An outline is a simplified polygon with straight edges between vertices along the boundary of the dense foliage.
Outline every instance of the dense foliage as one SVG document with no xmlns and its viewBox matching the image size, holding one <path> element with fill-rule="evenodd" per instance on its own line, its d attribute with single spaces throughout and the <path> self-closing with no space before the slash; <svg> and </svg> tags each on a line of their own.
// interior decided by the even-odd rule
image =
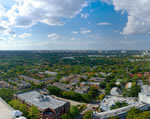
<svg viewBox="0 0 150 119">
<path fill-rule="evenodd" d="M 125 102 L 116 102 L 116 104 L 111 107 L 111 110 L 116 109 L 127 106 L 129 105 Z"/>
<path fill-rule="evenodd" d="M 139 109 L 133 108 L 129 110 L 127 116 L 127 118 L 125 119 L 150 119 L 150 111 L 140 111 Z"/>
<path fill-rule="evenodd" d="M 84 114 L 83 119 L 92 119 L 92 111 L 88 111 Z"/>
<path fill-rule="evenodd" d="M 48 89 L 49 93 L 54 95 L 62 97 L 73 100 L 78 101 L 87 102 L 91 101 L 91 96 L 88 94 L 83 94 L 77 93 L 73 91 L 64 91 L 60 89 L 55 86 L 49 86 Z"/>
<path fill-rule="evenodd" d="M 16 110 L 20 110 L 23 114 L 23 115 L 29 119 L 37 119 L 38 118 L 38 114 L 39 112 L 37 107 L 33 106 L 29 107 L 30 108 L 28 109 L 26 104 L 21 104 L 23 103 L 17 100 L 12 100 L 9 102 L 10 106 L 11 106 Z M 29 110 L 29 113 L 28 111 Z"/>
<path fill-rule="evenodd" d="M 66 114 L 64 114 L 60 117 L 63 119 L 76 119 L 76 118 L 79 114 L 79 110 L 77 106 L 71 106 L 71 107 L 68 113 Z"/>
<path fill-rule="evenodd" d="M 7 102 L 9 102 L 13 97 L 14 91 L 11 89 L 0 89 L 0 97 L 2 98 Z"/>
</svg>

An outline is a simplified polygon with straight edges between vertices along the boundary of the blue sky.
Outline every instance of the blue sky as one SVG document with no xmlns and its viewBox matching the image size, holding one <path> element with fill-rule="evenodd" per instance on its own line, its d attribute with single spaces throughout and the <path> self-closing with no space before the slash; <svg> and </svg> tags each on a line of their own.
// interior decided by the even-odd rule
<svg viewBox="0 0 150 119">
<path fill-rule="evenodd" d="M 51 50 L 56 49 L 69 50 L 67 49 L 76 50 L 139 50 L 146 50 L 150 49 L 149 45 L 150 43 L 150 9 L 149 7 L 150 1 L 146 0 L 136 0 L 131 2 L 131 0 L 121 0 L 123 1 L 115 0 L 54 0 L 5 0 L 0 2 L 0 50 Z M 144 7 L 146 9 L 140 9 Z"/>
</svg>

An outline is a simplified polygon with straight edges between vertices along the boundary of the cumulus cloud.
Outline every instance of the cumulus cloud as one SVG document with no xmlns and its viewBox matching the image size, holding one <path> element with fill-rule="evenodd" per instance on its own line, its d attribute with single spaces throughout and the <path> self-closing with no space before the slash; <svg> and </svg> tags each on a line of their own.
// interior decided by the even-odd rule
<svg viewBox="0 0 150 119">
<path fill-rule="evenodd" d="M 60 37 L 58 34 L 54 33 L 51 34 L 50 35 L 49 33 L 48 38 L 56 40 L 57 39 Z"/>
<path fill-rule="evenodd" d="M 91 32 L 90 30 L 85 28 L 81 28 L 80 31 L 81 34 L 87 34 Z"/>
<path fill-rule="evenodd" d="M 65 18 L 72 18 L 74 17 L 81 12 L 83 8 L 87 6 L 87 4 L 86 0 L 14 0 L 15 2 L 15 4 L 10 9 L 6 11 L 4 7 L 1 4 L 0 7 L 0 19 L 1 21 L 1 17 L 5 17 L 6 19 L 2 21 L 5 22 L 3 25 L 11 27 L 29 27 L 39 22 L 44 23 L 50 25 L 62 25 L 65 23 L 60 20 L 62 17 Z M 5 12 L 5 16 L 4 14 Z"/>
<path fill-rule="evenodd" d="M 1 36 L 9 36 L 16 37 L 16 33 L 10 28 L 8 28 L 0 26 L 0 30 Z"/>
<path fill-rule="evenodd" d="M 18 37 L 22 39 L 24 39 L 28 38 L 32 36 L 32 34 L 28 33 L 22 33 L 24 34 L 20 34 Z"/>
<path fill-rule="evenodd" d="M 72 31 L 72 34 L 78 34 L 78 32 L 76 31 Z"/>
<path fill-rule="evenodd" d="M 81 13 L 81 18 L 87 19 L 89 16 L 89 14 L 87 13 Z"/>
<path fill-rule="evenodd" d="M 5 8 L 1 5 L 0 6 L 0 18 L 4 16 L 5 16 L 5 12 L 6 12 Z"/>
<path fill-rule="evenodd" d="M 120 11 L 127 12 L 128 14 L 128 21 L 122 32 L 122 34 L 126 35 L 140 33 L 144 34 L 150 32 L 150 9 L 149 4 L 150 6 L 150 0 L 101 0 L 104 2 L 108 2 L 106 3 L 111 2 L 114 6 L 116 11 Z"/>
<path fill-rule="evenodd" d="M 105 22 L 100 22 L 96 25 L 100 26 L 111 25 L 111 23 Z"/>
<path fill-rule="evenodd" d="M 6 30 L 4 27 L 0 26 L 0 31 L 2 31 Z"/>
</svg>

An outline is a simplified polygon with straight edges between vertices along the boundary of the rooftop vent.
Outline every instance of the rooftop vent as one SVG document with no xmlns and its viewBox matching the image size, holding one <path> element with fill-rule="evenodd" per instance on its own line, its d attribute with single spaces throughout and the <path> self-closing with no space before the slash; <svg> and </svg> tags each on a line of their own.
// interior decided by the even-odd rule
<svg viewBox="0 0 150 119">
<path fill-rule="evenodd" d="M 47 101 L 49 101 L 50 100 L 48 96 L 46 95 L 42 95 L 40 94 L 38 98 L 40 102 Z"/>
</svg>

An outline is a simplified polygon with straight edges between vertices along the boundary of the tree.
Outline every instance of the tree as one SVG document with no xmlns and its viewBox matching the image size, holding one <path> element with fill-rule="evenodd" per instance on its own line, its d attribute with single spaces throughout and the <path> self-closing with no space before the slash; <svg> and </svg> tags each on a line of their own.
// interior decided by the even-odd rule
<svg viewBox="0 0 150 119">
<path fill-rule="evenodd" d="M 115 117 L 117 116 L 113 117 L 109 117 L 109 119 L 119 119 L 119 117 Z"/>
<path fill-rule="evenodd" d="M 103 81 L 101 83 L 100 81 L 100 86 L 102 89 L 106 88 L 106 83 L 107 82 Z"/>
<path fill-rule="evenodd" d="M 76 117 L 79 113 L 79 108 L 78 110 L 77 106 L 71 106 L 70 111 L 71 116 Z"/>
<path fill-rule="evenodd" d="M 103 100 L 105 96 L 105 94 L 100 94 L 99 96 L 99 100 Z"/>
<path fill-rule="evenodd" d="M 140 86 L 134 85 L 129 89 L 124 89 L 123 94 L 123 96 L 128 97 L 138 97 L 138 94 L 141 90 Z"/>
<path fill-rule="evenodd" d="M 19 106 L 21 105 L 21 102 L 17 100 L 11 100 L 9 103 L 14 109 L 19 110 Z"/>
<path fill-rule="evenodd" d="M 141 114 L 137 116 L 136 119 L 150 119 L 150 111 L 145 111 L 141 113 L 139 113 Z"/>
<path fill-rule="evenodd" d="M 142 112 L 138 109 L 136 108 L 132 108 L 128 111 L 127 115 L 127 119 L 134 119 L 134 118 L 138 116 L 136 115 L 138 115 Z"/>
<path fill-rule="evenodd" d="M 60 117 L 63 119 L 72 119 L 70 115 L 71 114 L 64 114 Z"/>
<path fill-rule="evenodd" d="M 2 98 L 7 102 L 11 101 L 13 98 L 14 91 L 11 89 L 0 89 L 0 97 Z"/>
<path fill-rule="evenodd" d="M 92 98 L 94 98 L 98 95 L 98 91 L 99 92 L 97 88 L 93 87 L 91 87 L 88 93 Z"/>
<path fill-rule="evenodd" d="M 127 106 L 129 105 L 125 102 L 116 102 L 114 106 L 110 108 L 112 109 L 110 110 L 116 109 Z"/>
<path fill-rule="evenodd" d="M 27 108 L 26 104 L 22 104 L 19 106 L 19 110 L 26 116 L 28 115 Z"/>
<path fill-rule="evenodd" d="M 27 108 L 26 104 L 22 104 L 20 101 L 16 100 L 11 100 L 9 103 L 14 109 L 19 110 L 26 116 L 28 115 Z"/>
<path fill-rule="evenodd" d="M 48 89 L 49 93 L 57 96 L 60 96 L 62 92 L 61 89 L 60 89 L 55 86 L 49 86 Z"/>
<path fill-rule="evenodd" d="M 105 90 L 106 94 L 109 94 L 111 89 L 116 86 L 114 82 L 109 82 L 111 83 L 107 83 Z"/>
<path fill-rule="evenodd" d="M 89 111 L 85 112 L 85 113 L 83 117 L 83 119 L 92 119 L 92 111 Z"/>
<path fill-rule="evenodd" d="M 32 119 L 37 119 L 38 118 L 38 114 L 39 112 L 37 107 L 33 106 L 32 106 L 28 109 L 30 110 L 29 113 L 29 118 Z"/>
<path fill-rule="evenodd" d="M 88 94 L 82 94 L 82 99 L 86 102 L 90 102 L 91 100 L 91 96 Z"/>
<path fill-rule="evenodd" d="M 79 80 L 81 82 L 88 81 L 82 77 L 80 77 Z"/>
</svg>

